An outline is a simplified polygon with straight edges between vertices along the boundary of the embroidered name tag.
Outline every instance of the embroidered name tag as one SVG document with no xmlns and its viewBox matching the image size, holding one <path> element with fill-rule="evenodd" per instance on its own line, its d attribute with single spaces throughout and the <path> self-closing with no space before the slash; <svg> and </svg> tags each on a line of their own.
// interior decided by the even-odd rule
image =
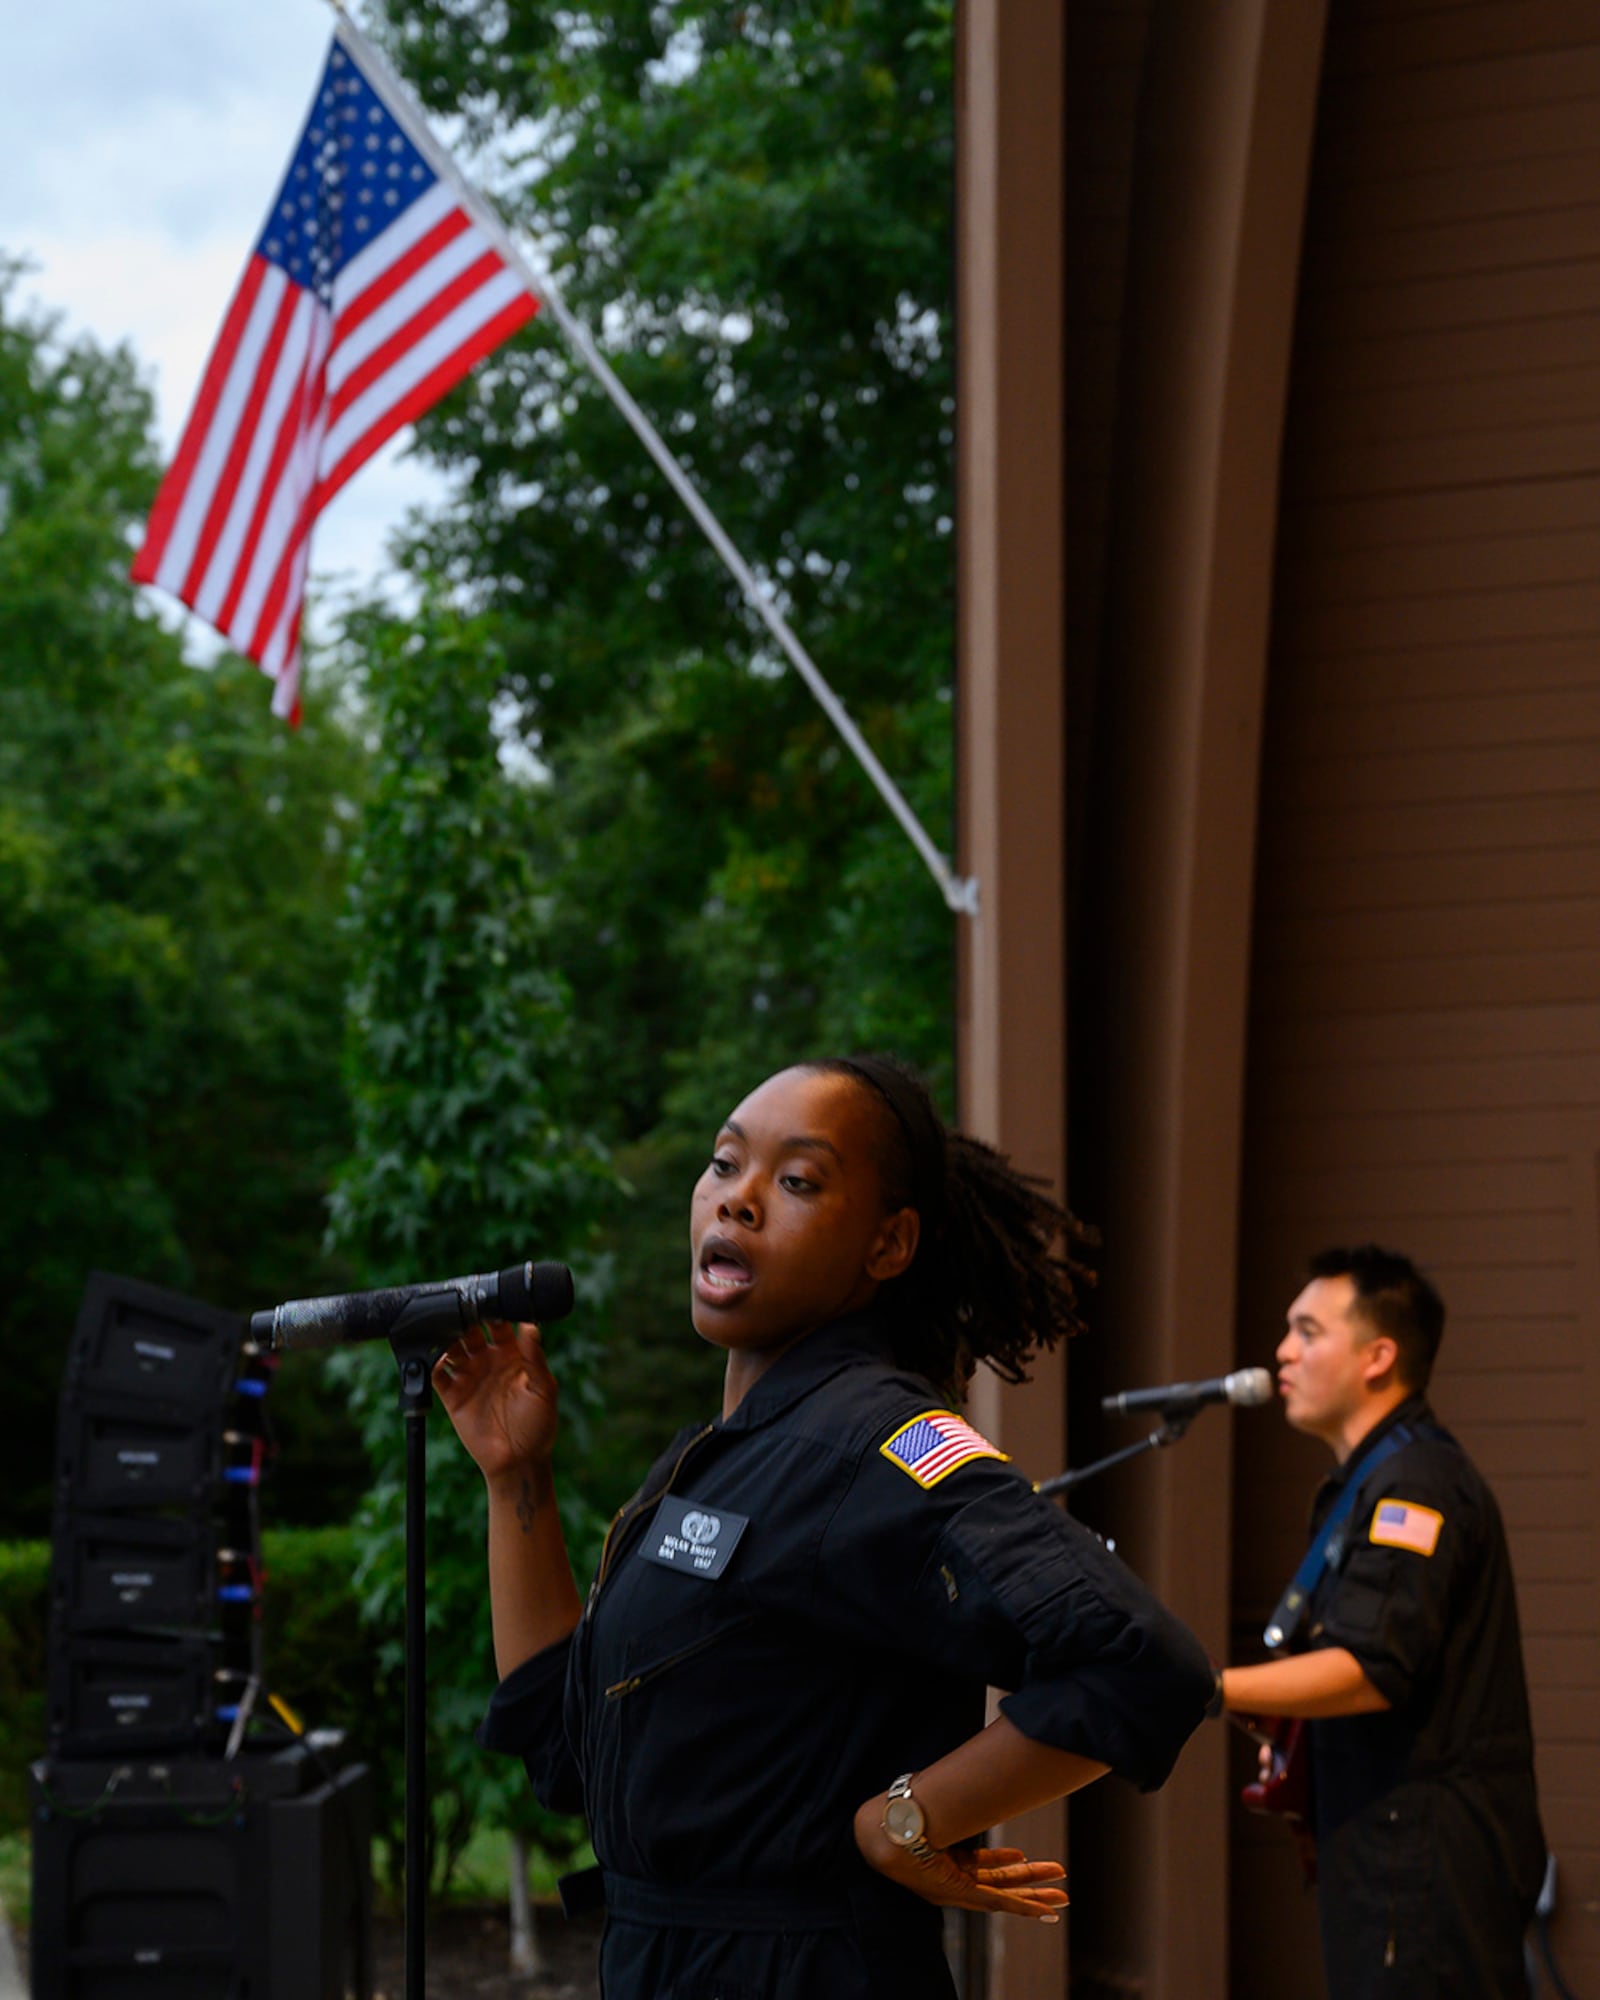
<svg viewBox="0 0 1600 2000">
<path fill-rule="evenodd" d="M 713 1580 L 721 1576 L 748 1523 L 748 1518 L 724 1508 L 715 1509 L 670 1494 L 662 1499 L 651 1528 L 638 1550 L 643 1558 L 696 1577 Z"/>
<path fill-rule="evenodd" d="M 932 1488 L 957 1468 L 979 1457 L 1005 1461 L 1008 1457 L 952 1412 L 933 1409 L 904 1425 L 879 1447 L 881 1454 L 925 1488 Z"/>
<path fill-rule="evenodd" d="M 1393 1498 L 1386 1498 L 1379 1502 L 1374 1512 L 1370 1530 L 1370 1541 L 1374 1544 L 1411 1550 L 1425 1556 L 1433 1556 L 1444 1521 L 1442 1514 L 1430 1508 Z"/>
</svg>

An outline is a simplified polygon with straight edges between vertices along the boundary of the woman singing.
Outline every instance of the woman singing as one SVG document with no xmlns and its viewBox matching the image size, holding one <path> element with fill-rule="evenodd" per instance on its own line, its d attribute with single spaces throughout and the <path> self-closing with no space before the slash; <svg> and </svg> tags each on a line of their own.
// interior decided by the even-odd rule
<svg viewBox="0 0 1600 2000">
<path fill-rule="evenodd" d="M 768 1077 L 724 1121 L 690 1203 L 691 1303 L 696 1331 L 727 1355 L 721 1414 L 675 1438 L 613 1524 L 586 1600 L 575 1583 L 558 1524 L 551 1470 L 558 1392 L 534 1327 L 469 1333 L 440 1359 L 436 1390 L 489 1487 L 489 1586 L 498 1672 L 483 1741 L 523 1756 L 539 1797 L 553 1809 L 585 1812 L 603 1875 L 607 1920 L 600 1960 L 605 2000 L 863 2000 L 954 1993 L 942 1948 L 941 1905 L 1054 1923 L 1065 1900 L 1059 1864 L 972 1844 L 985 1830 L 1114 1771 L 1145 1789 L 1162 1783 L 1213 1691 L 1206 1654 L 1094 1536 L 1066 1516 L 961 1417 L 960 1399 L 978 1361 L 1018 1380 L 1028 1355 L 1076 1330 L 1072 1220 L 988 1146 L 944 1129 L 917 1079 L 894 1061 L 872 1057 L 801 1064 Z M 1009 1691 L 985 1728 L 985 1687 Z"/>
</svg>

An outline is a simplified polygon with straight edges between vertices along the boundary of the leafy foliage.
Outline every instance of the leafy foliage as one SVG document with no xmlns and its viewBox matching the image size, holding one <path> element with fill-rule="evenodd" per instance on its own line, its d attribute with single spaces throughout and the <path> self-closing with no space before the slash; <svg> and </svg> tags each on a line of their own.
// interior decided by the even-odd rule
<svg viewBox="0 0 1600 2000">
<path fill-rule="evenodd" d="M 27 1775 L 29 1764 L 43 1753 L 46 1697 L 46 1649 L 49 1607 L 50 1543 L 42 1541 L 0 1543 L 0 1834 L 19 1831 L 28 1824 Z"/>
<path fill-rule="evenodd" d="M 337 932 L 348 826 L 363 779 L 360 749 L 326 699 L 298 739 L 269 722 L 260 677 L 234 659 L 198 672 L 126 581 L 131 533 L 155 493 L 150 404 L 128 353 L 63 339 L 50 323 L 15 307 L 12 268 L 0 264 L 0 1262 L 7 1274 L 0 1329 L 10 1368 L 0 1533 L 48 1529 L 52 1406 L 85 1274 L 98 1266 L 242 1308 L 317 1287 L 339 1273 L 319 1252 L 323 1190 L 348 1137 L 336 1039 L 346 956 Z"/>
<path fill-rule="evenodd" d="M 458 476 L 457 504 L 411 531 L 410 564 L 470 612 L 498 652 L 500 728 L 539 765 L 529 847 L 546 908 L 544 953 L 581 999 L 572 1027 L 573 1108 L 624 1161 L 634 1198 L 605 1234 L 616 1274 L 615 1421 L 589 1474 L 612 1503 L 638 1478 L 646 1441 L 709 1401 L 717 1368 L 686 1327 L 682 1228 L 688 1188 L 718 1117 L 771 1067 L 816 1050 L 889 1045 L 948 1083 L 951 922 L 917 857 L 621 418 L 545 317 L 422 424 L 422 447 Z M 937 838 L 949 827 L 951 774 L 950 8 L 946 0 L 728 7 L 705 0 L 572 7 L 547 0 L 383 0 L 387 44 L 433 108 L 465 114 L 484 172 L 557 269 L 564 292 L 782 606 Z"/>
<path fill-rule="evenodd" d="M 354 961 L 347 1068 L 355 1115 L 355 1147 L 335 1186 L 331 1230 L 372 1284 L 508 1265 L 555 1246 L 579 1270 L 586 1315 L 562 1330 L 567 1438 L 581 1457 L 596 1389 L 595 1312 L 603 1300 L 602 1271 L 584 1252 L 600 1208 L 615 1196 L 603 1150 L 585 1139 L 571 1112 L 571 998 L 563 980 L 545 966 L 544 905 L 529 861 L 529 794 L 501 769 L 492 717 L 503 670 L 492 626 L 428 599 L 404 627 L 380 617 L 364 632 L 375 743 L 373 785 L 352 863 L 349 928 Z M 518 1767 L 490 1767 L 471 1739 L 493 1676 L 482 1572 L 486 1517 L 482 1481 L 441 1420 L 435 1423 L 428 1468 L 429 1788 L 434 1846 L 429 1875 L 442 1887 L 481 1812 L 541 1832 Z M 400 1686 L 404 1600 L 403 1432 L 395 1361 L 386 1349 L 346 1350 L 333 1365 L 351 1396 L 375 1473 L 357 1518 L 357 1589 L 391 1685 Z M 380 1748 L 384 1796 L 400 1794 L 404 1739 L 397 1728 Z M 575 1486 L 566 1493 L 568 1535 L 581 1550 L 598 1527 Z"/>
</svg>

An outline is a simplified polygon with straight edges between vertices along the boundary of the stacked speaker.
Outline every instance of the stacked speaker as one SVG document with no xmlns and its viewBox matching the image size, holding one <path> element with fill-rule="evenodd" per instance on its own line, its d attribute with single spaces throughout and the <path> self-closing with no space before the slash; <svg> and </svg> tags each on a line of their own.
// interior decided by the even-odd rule
<svg viewBox="0 0 1600 2000">
<path fill-rule="evenodd" d="M 263 1457 L 263 1406 L 270 1375 L 237 1317 L 130 1280 L 95 1273 L 90 1277 L 70 1352 L 60 1404 L 54 1544 L 49 1749 L 57 1757 L 220 1751 L 255 1701 L 260 1683 L 260 1557 L 257 1495 Z"/>
<path fill-rule="evenodd" d="M 33 1767 L 34 1863 L 32 1962 L 34 2000 L 234 2000 L 336 2000 L 365 1991 L 370 1899 L 370 1816 L 366 1767 L 341 1759 L 337 1736 L 298 1738 L 271 1717 L 262 1690 L 259 1492 L 272 1361 L 249 1342 L 242 1318 L 128 1278 L 91 1274 L 71 1345 L 59 1407 L 46 1758 Z"/>
</svg>

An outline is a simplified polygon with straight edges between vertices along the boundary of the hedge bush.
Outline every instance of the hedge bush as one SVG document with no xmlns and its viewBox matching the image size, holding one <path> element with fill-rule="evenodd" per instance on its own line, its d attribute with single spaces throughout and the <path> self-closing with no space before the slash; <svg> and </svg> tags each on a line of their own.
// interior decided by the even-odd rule
<svg viewBox="0 0 1600 2000">
<path fill-rule="evenodd" d="M 51 1545 L 46 1541 L 0 1542 L 0 1834 L 19 1832 L 27 1825 L 27 1773 L 29 1764 L 42 1753 L 44 1745 L 46 1659 Z"/>
</svg>

